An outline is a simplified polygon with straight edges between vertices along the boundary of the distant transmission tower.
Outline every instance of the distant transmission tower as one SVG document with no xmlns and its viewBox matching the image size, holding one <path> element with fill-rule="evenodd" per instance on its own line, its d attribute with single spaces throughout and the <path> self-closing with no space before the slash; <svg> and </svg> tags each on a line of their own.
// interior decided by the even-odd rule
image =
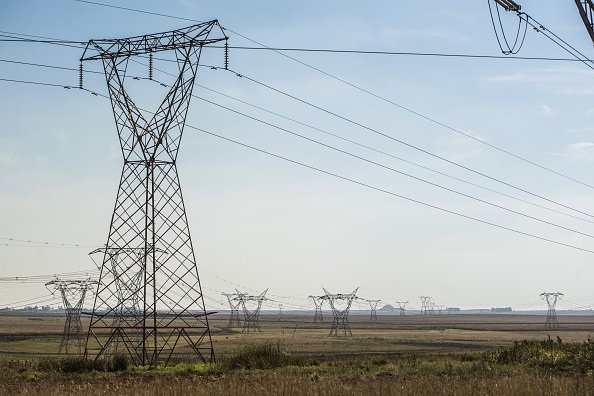
<svg viewBox="0 0 594 396">
<path fill-rule="evenodd" d="M 377 307 L 381 301 L 382 300 L 365 300 L 370 306 L 370 319 L 368 319 L 372 322 L 377 322 L 377 315 L 376 311 Z"/>
<path fill-rule="evenodd" d="M 87 291 L 91 289 L 97 282 L 90 279 L 82 280 L 61 280 L 57 278 L 44 285 L 53 293 L 60 292 L 61 297 L 66 311 L 66 321 L 64 326 L 64 330 L 59 349 L 59 354 L 64 353 L 68 355 L 73 346 L 78 354 L 83 353 L 83 335 L 81 319 L 81 311 L 83 306 Z"/>
<path fill-rule="evenodd" d="M 421 314 L 426 315 L 430 314 L 431 304 L 431 297 L 429 296 L 422 296 L 418 297 L 421 299 Z"/>
<path fill-rule="evenodd" d="M 323 322 L 322 307 L 323 304 L 326 299 L 326 296 L 309 296 L 312 300 L 315 306 L 315 312 L 314 323 L 321 322 Z"/>
<path fill-rule="evenodd" d="M 348 316 L 352 302 L 356 297 L 357 288 L 352 293 L 346 294 L 331 294 L 325 289 L 323 289 L 326 294 L 326 298 L 330 303 L 333 314 L 333 321 L 330 333 L 329 335 L 333 335 L 338 336 L 339 330 L 342 331 L 344 336 L 346 336 L 348 332 L 352 337 L 352 334 L 348 320 Z M 341 301 L 342 306 L 336 303 Z"/>
<path fill-rule="evenodd" d="M 396 304 L 398 305 L 400 313 L 400 316 L 405 316 L 405 309 L 407 303 L 408 305 L 408 301 L 404 302 L 401 302 L 397 301 Z"/>
<path fill-rule="evenodd" d="M 562 298 L 563 294 L 558 292 L 552 293 L 544 292 L 540 295 L 542 299 L 546 300 L 548 307 L 546 322 L 546 328 L 552 329 L 553 328 L 559 328 L 559 324 L 557 319 L 556 308 L 556 304 L 558 299 Z"/>
<path fill-rule="evenodd" d="M 228 327 L 231 328 L 241 327 L 241 324 L 239 314 L 239 309 L 241 302 L 238 294 L 234 293 L 230 294 L 226 293 L 221 293 L 227 297 L 230 308 L 230 315 L 229 320 Z"/>
<path fill-rule="evenodd" d="M 244 320 L 242 330 L 242 332 L 258 331 L 259 332 L 261 331 L 260 327 L 259 318 L 260 311 L 262 303 L 266 300 L 265 296 L 268 289 L 267 289 L 259 295 L 253 296 L 246 293 L 242 293 L 237 291 L 238 298 L 241 304 L 243 310 L 244 316 Z"/>
<path fill-rule="evenodd" d="M 119 39 L 89 41 L 81 58 L 81 89 L 82 85 L 82 61 L 102 61 L 124 161 L 123 169 L 106 247 L 119 253 L 115 271 L 111 254 L 105 251 L 88 334 L 85 355 L 98 359 L 113 354 L 113 342 L 137 364 L 154 366 L 168 363 L 172 357 L 177 360 L 184 357 L 209 362 L 215 359 L 206 309 L 200 283 L 178 175 L 176 161 L 201 54 L 203 47 L 226 40 L 225 34 L 217 21 L 210 21 L 185 28 L 156 34 Z M 154 114 L 137 107 L 125 88 L 129 61 L 136 56 L 147 56 L 166 51 L 174 54 L 178 70 L 176 80 Z M 137 304 L 137 314 L 127 314 L 128 308 Z M 129 288 L 122 297 L 122 284 Z M 221 33 L 215 38 L 215 30 Z M 152 66 L 148 74 L 152 78 Z"/>
</svg>

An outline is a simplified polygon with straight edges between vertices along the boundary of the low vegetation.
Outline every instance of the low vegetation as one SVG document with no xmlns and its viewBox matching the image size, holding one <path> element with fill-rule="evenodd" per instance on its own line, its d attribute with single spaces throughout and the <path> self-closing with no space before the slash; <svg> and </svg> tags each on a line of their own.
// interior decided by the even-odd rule
<svg viewBox="0 0 594 396">
<path fill-rule="evenodd" d="M 113 394 L 140 395 L 145 394 L 168 395 L 202 394 L 223 395 L 237 394 L 258 395 L 361 395 L 384 394 L 427 395 L 576 395 L 594 393 L 594 342 L 565 342 L 548 338 L 541 341 L 521 341 L 501 350 L 458 354 L 426 354 L 326 356 L 293 355 L 281 342 L 250 343 L 240 346 L 232 353 L 215 364 L 181 364 L 155 368 L 129 366 L 127 358 L 118 355 L 109 360 L 91 362 L 79 357 L 68 357 L 48 359 L 0 361 L 0 394 L 61 394 L 83 395 Z"/>
</svg>

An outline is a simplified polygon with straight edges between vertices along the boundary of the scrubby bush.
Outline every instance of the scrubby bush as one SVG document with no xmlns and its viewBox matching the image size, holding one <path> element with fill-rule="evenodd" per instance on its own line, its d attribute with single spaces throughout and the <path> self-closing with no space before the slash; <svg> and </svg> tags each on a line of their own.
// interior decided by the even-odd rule
<svg viewBox="0 0 594 396">
<path fill-rule="evenodd" d="M 581 343 L 564 343 L 558 336 L 556 342 L 550 338 L 540 341 L 528 341 L 516 342 L 510 347 L 494 353 L 489 356 L 493 363 L 503 365 L 523 365 L 536 368 L 541 368 L 553 371 L 576 371 L 584 373 L 590 370 L 594 369 L 594 341 L 591 339 Z"/>
<path fill-rule="evenodd" d="M 275 343 L 271 342 L 266 342 L 262 343 L 241 345 L 231 356 L 222 359 L 221 364 L 226 370 L 247 369 L 271 369 L 293 365 L 300 365 L 304 362 L 301 358 L 291 355 L 287 349 L 279 342 Z"/>
</svg>

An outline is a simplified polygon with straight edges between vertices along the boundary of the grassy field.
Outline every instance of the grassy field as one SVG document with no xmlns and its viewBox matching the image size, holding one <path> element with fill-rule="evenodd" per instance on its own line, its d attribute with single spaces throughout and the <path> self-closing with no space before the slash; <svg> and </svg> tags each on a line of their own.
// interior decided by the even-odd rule
<svg viewBox="0 0 594 396">
<path fill-rule="evenodd" d="M 594 316 L 561 316 L 559 330 L 547 331 L 544 326 L 545 316 L 490 314 L 478 315 L 378 316 L 378 323 L 369 323 L 368 315 L 351 315 L 352 337 L 329 337 L 330 316 L 322 323 L 313 323 L 312 317 L 303 315 L 261 315 L 261 332 L 249 333 L 227 328 L 228 318 L 217 314 L 211 321 L 213 341 L 219 364 L 214 365 L 184 364 L 155 369 L 132 367 L 119 371 L 103 367 L 95 370 L 70 368 L 72 364 L 57 356 L 64 320 L 64 315 L 0 313 L 0 394 L 125 394 L 132 395 L 149 394 L 278 395 L 406 394 L 415 395 L 545 395 L 594 394 L 594 344 L 587 340 L 594 331 Z M 230 363 L 246 345 L 272 347 L 280 361 L 266 366 L 249 363 Z M 266 362 L 277 361 L 265 354 L 255 360 Z M 527 344 L 513 344 L 523 340 L 533 341 Z"/>
</svg>

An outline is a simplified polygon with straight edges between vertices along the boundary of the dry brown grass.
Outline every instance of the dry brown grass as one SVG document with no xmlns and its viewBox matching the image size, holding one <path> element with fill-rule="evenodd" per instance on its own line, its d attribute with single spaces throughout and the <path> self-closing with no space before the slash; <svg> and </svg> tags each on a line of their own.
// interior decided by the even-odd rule
<svg viewBox="0 0 594 396">
<path fill-rule="evenodd" d="M 39 358 L 55 355 L 59 344 L 64 319 L 62 315 L 35 314 L 35 316 L 0 314 L 0 394 L 83 395 L 125 394 L 130 396 L 150 394 L 159 395 L 207 394 L 212 395 L 363 395 L 386 394 L 419 395 L 575 395 L 594 394 L 594 372 L 577 373 L 549 372 L 528 367 L 503 368 L 491 365 L 480 352 L 506 347 L 518 340 L 541 340 L 559 335 L 564 341 L 585 341 L 594 331 L 594 317 L 560 317 L 561 329 L 550 333 L 544 329 L 544 316 L 496 315 L 445 315 L 441 317 L 407 316 L 379 317 L 379 324 L 369 324 L 366 316 L 352 316 L 353 337 L 328 337 L 330 322 L 313 324 L 310 317 L 285 315 L 280 322 L 275 317 L 262 315 L 262 333 L 243 334 L 240 329 L 226 329 L 227 317 L 221 316 L 212 319 L 214 345 L 218 357 L 225 357 L 245 343 L 280 342 L 295 355 L 307 357 L 304 364 L 270 370 L 238 370 L 227 371 L 181 366 L 160 370 L 134 369 L 122 373 L 96 372 L 73 374 L 43 371 L 36 365 Z"/>
</svg>

